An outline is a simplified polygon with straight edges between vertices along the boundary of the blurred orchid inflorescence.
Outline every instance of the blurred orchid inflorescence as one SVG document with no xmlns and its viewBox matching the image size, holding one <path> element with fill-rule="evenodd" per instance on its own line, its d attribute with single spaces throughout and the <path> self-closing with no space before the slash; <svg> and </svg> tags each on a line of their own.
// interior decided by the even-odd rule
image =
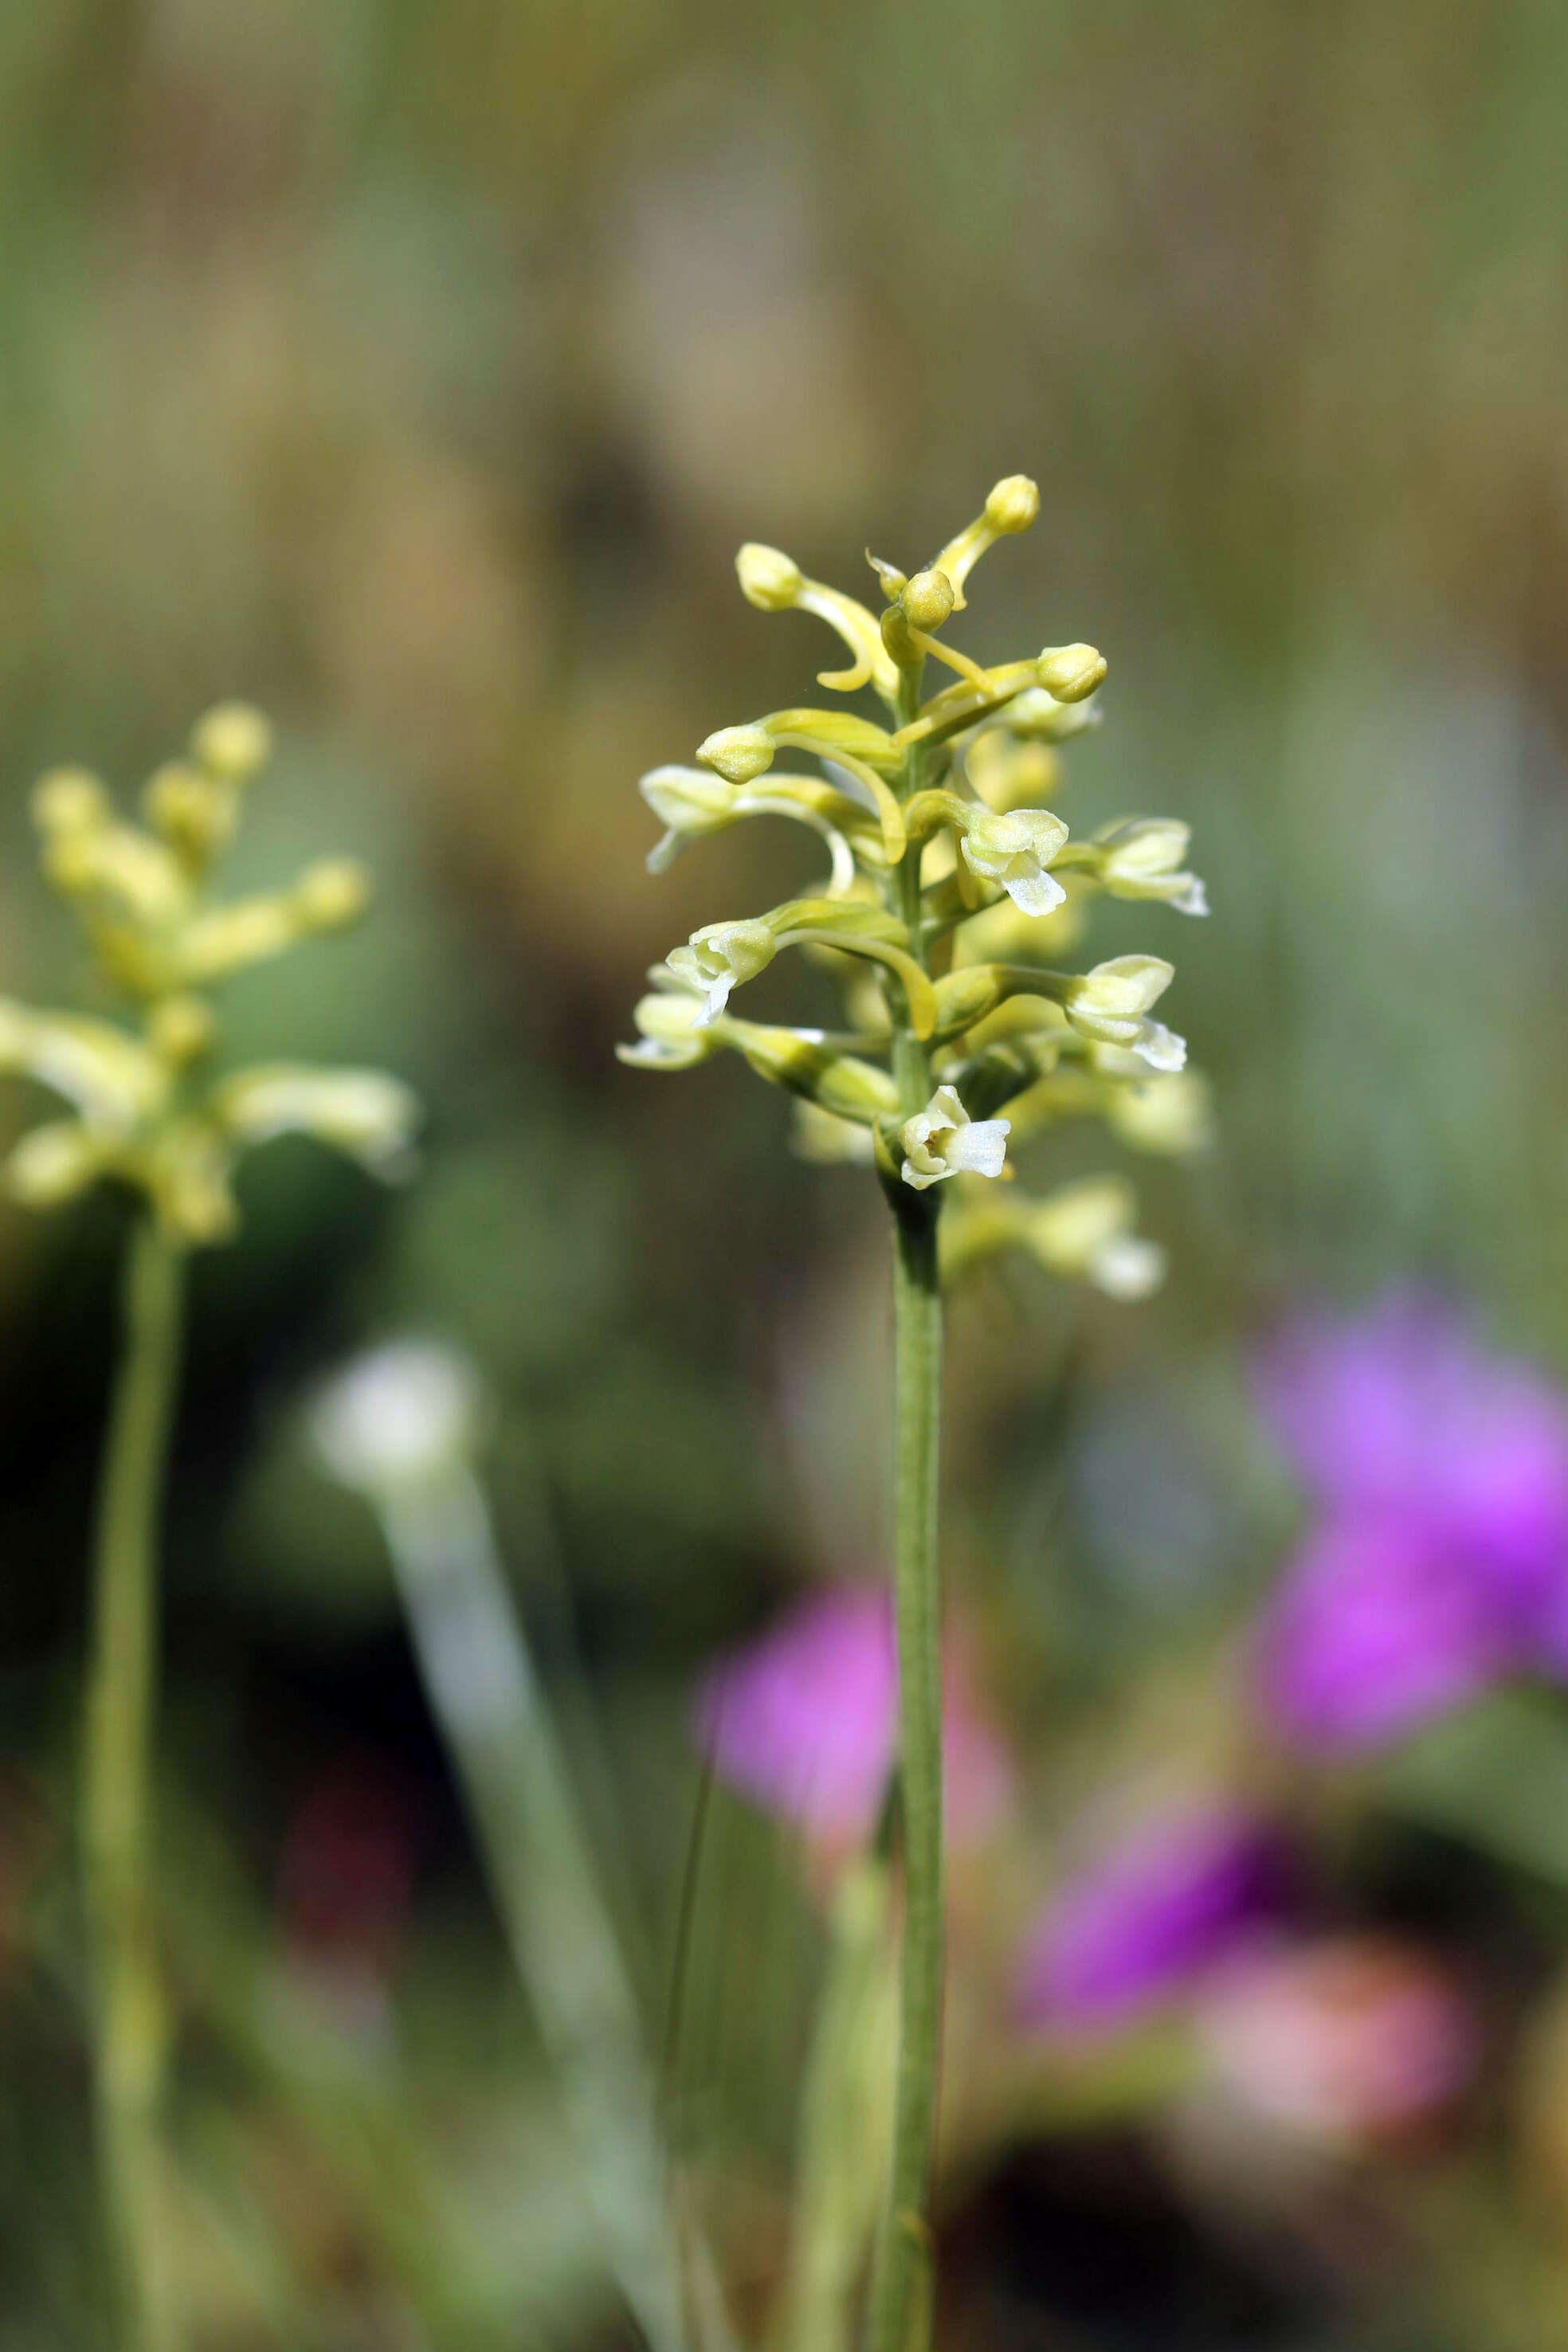
<svg viewBox="0 0 1568 2352">
<path fill-rule="evenodd" d="M 806 612 L 837 631 L 852 658 L 817 683 L 880 698 L 884 718 L 799 707 L 715 730 L 697 750 L 694 765 L 653 768 L 639 790 L 666 829 L 647 862 L 662 873 L 687 845 L 752 816 L 783 816 L 812 828 L 827 845 L 829 867 L 818 891 L 752 917 L 704 924 L 652 971 L 623 1061 L 652 1070 L 687 1069 L 727 1048 L 805 1101 L 798 1132 L 811 1159 L 872 1161 L 886 1186 L 951 1191 L 942 1253 L 952 1272 L 1004 1246 L 1123 1298 L 1158 1280 L 1162 1254 L 1131 1235 L 1127 1187 L 1118 1187 L 1114 1248 L 1047 1246 L 1058 1217 L 989 1212 L 982 1182 L 1014 1174 L 1005 1147 L 1068 1119 L 1095 1117 L 1140 1151 L 1189 1152 L 1206 1139 L 1199 1082 L 1182 1074 L 1186 1047 L 1151 1011 L 1173 974 L 1157 955 L 1124 954 L 1079 972 L 1054 970 L 1051 952 L 1077 938 L 1085 901 L 1100 894 L 1205 914 L 1205 885 L 1187 866 L 1188 827 L 1173 818 L 1127 818 L 1079 840 L 1044 799 L 1062 783 L 1060 746 L 1098 721 L 1104 659 L 1081 643 L 988 668 L 947 646 L 938 633 L 963 607 L 972 568 L 997 540 L 1027 529 L 1039 513 L 1037 486 L 1020 475 L 995 485 L 979 515 L 926 567 L 909 575 L 872 557 L 884 611 L 811 579 L 782 551 L 749 542 L 736 559 L 742 594 L 762 612 Z M 790 946 L 805 947 L 843 977 L 847 1011 L 840 1029 L 765 1027 L 735 1017 L 736 994 Z M 928 658 L 953 673 L 947 686 L 922 700 L 910 693 Z M 784 772 L 773 763 L 782 751 L 815 760 L 821 772 Z M 1039 960 L 993 961 L 998 947 Z M 900 1063 L 900 1032 L 915 1042 Z"/>
<path fill-rule="evenodd" d="M 37 1210 L 58 1207 L 102 1179 L 118 1180 L 140 1194 L 168 1241 L 185 1248 L 226 1241 L 238 1223 L 230 1179 L 243 1152 L 286 1131 L 310 1135 L 387 1178 L 408 1166 L 417 1108 L 407 1087 L 378 1071 L 269 1062 L 211 1081 L 203 1073 L 217 1031 L 208 995 L 218 984 L 313 936 L 342 929 L 362 913 L 371 894 L 366 872 L 352 859 L 320 859 L 281 889 L 220 901 L 209 895 L 209 875 L 240 820 L 247 789 L 270 755 L 270 728 L 249 706 L 233 702 L 210 710 L 194 729 L 187 755 L 156 770 L 142 793 L 143 824 L 121 816 L 100 780 L 84 769 L 58 768 L 41 778 L 32 797 L 45 878 L 79 918 L 100 983 L 132 1006 L 134 1025 L 0 999 L 0 1071 L 37 1080 L 68 1104 L 70 1116 L 35 1126 L 14 1148 L 2 1174 L 11 1197 Z"/>
</svg>

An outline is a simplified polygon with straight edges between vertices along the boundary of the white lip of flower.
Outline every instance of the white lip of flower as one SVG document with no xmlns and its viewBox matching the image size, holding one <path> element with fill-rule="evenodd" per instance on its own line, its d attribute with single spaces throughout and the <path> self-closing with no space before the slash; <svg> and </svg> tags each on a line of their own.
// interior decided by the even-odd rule
<svg viewBox="0 0 1568 2352">
<path fill-rule="evenodd" d="M 460 1465 L 475 1444 L 483 1412 L 478 1378 L 466 1358 L 435 1340 L 411 1338 L 391 1342 L 355 1359 L 319 1391 L 309 1413 L 311 1437 L 330 1473 L 343 1485 L 372 1493 L 418 1483 Z"/>
<path fill-rule="evenodd" d="M 765 923 L 752 919 L 711 924 L 693 933 L 687 946 L 673 950 L 666 961 L 672 974 L 704 998 L 695 1026 L 706 1027 L 722 1012 L 734 987 L 754 977 L 771 962 L 778 946 L 774 935 Z"/>
<path fill-rule="evenodd" d="M 959 1172 L 995 1179 L 1002 1174 L 1010 1124 L 1005 1118 L 972 1121 L 952 1085 L 939 1086 L 925 1109 L 906 1121 L 900 1135 L 905 1156 L 900 1172 L 902 1181 L 915 1190 L 923 1190 Z"/>
<path fill-rule="evenodd" d="M 638 790 L 647 803 L 668 830 L 647 856 L 648 870 L 658 873 L 667 869 L 684 841 L 723 830 L 734 821 L 739 787 L 721 774 L 700 768 L 668 764 L 650 771 L 639 780 Z"/>
<path fill-rule="evenodd" d="M 1209 912 L 1205 887 L 1200 877 L 1182 866 L 1190 844 L 1190 827 L 1176 819 L 1131 819 L 1107 829 L 1099 835 L 1101 880 L 1112 895 L 1133 900 L 1159 900 L 1187 915 L 1203 916 Z"/>
<path fill-rule="evenodd" d="M 983 880 L 1000 885 L 1021 911 L 1035 918 L 1047 914 L 1065 901 L 1066 892 L 1046 869 L 1068 839 L 1068 827 L 1058 817 L 1045 810 L 1020 810 L 1003 814 L 983 811 L 973 816 L 962 840 L 962 855 L 971 872 Z"/>
<path fill-rule="evenodd" d="M 1160 1022 L 1145 1019 L 1139 1025 L 1139 1031 L 1130 1048 L 1154 1070 L 1166 1074 L 1180 1072 L 1185 1067 L 1187 1050 L 1185 1039 Z"/>
</svg>

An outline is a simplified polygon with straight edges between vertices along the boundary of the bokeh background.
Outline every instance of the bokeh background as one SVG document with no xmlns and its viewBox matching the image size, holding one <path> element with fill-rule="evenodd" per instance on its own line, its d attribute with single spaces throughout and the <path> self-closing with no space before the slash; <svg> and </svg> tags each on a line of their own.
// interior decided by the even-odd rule
<svg viewBox="0 0 1568 2352">
<path fill-rule="evenodd" d="M 228 999 L 237 1057 L 279 1048 L 395 1069 L 427 1106 L 416 1181 L 390 1196 L 304 1146 L 279 1145 L 245 1180 L 246 1234 L 200 1263 L 170 1529 L 164 1838 L 205 2343 L 467 2347 L 627 2342 L 565 2183 L 556 2113 L 409 1654 L 370 1515 L 330 1486 L 300 1434 L 308 1385 L 348 1351 L 410 1326 L 461 1346 L 492 1399 L 488 1472 L 506 1554 L 616 1889 L 668 2067 L 673 2128 L 743 2305 L 765 2305 L 819 1968 L 819 1909 L 796 1841 L 742 1805 L 702 1803 L 689 1695 L 703 1666 L 816 1580 L 875 1569 L 885 1537 L 885 1241 L 863 1174 L 804 1167 L 788 1150 L 788 1107 L 727 1064 L 657 1080 L 613 1059 L 645 966 L 700 921 L 773 903 L 805 876 L 774 838 L 695 849 L 659 881 L 636 777 L 714 728 L 796 699 L 827 653 L 812 624 L 763 619 L 731 571 L 744 537 L 858 590 L 866 544 L 906 564 L 970 516 L 999 475 L 1027 471 L 1044 511 L 978 574 L 964 643 L 984 659 L 1085 637 L 1107 653 L 1106 725 L 1071 752 L 1073 825 L 1159 809 L 1191 820 L 1213 919 L 1139 915 L 1180 967 L 1168 1001 L 1213 1078 L 1223 1139 L 1197 1166 L 1143 1171 L 1144 1224 L 1171 1248 L 1163 1295 L 1138 1308 L 1023 1276 L 954 1316 L 949 1561 L 991 1705 L 1020 1761 L 1018 1816 L 970 1901 L 984 1985 L 1103 1794 L 1266 1770 L 1316 1853 L 1335 1920 L 1399 1932 L 1464 1984 L 1484 2050 L 1464 2106 L 1415 2147 L 1325 2163 L 1240 2161 L 1223 2136 L 1125 2100 L 1110 2120 L 987 2124 L 976 2101 L 952 2165 L 948 2340 L 1100 2347 L 1548 2348 L 1568 2335 L 1568 1719 L 1550 1699 L 1489 1716 L 1449 1747 L 1328 1769 L 1257 1765 L 1243 1633 L 1301 1507 L 1253 1412 L 1247 1368 L 1259 1328 L 1300 1300 L 1436 1281 L 1502 1345 L 1568 1370 L 1568 274 L 1563 265 L 1568 17 L 1540 0 L 1184 1 L 1161 9 L 975 0 L 738 11 L 705 0 L 37 0 L 0 13 L 0 987 L 52 1003 L 77 986 L 75 942 L 37 877 L 25 795 L 59 761 L 99 766 L 128 793 L 212 700 L 242 693 L 273 714 L 280 750 L 235 861 L 258 884 L 329 850 L 365 856 L 380 883 L 374 919 L 257 974 Z M 8 2348 L 92 2341 L 86 2124 L 66 1791 L 71 1773 L 89 1497 L 112 1337 L 120 1210 L 0 1215 L 0 2339 Z M 315 1968 L 360 1988 L 318 2047 L 266 2027 L 279 1974 Z M 0 1116 L 19 1132 L 36 1107 L 11 1090 Z"/>
</svg>

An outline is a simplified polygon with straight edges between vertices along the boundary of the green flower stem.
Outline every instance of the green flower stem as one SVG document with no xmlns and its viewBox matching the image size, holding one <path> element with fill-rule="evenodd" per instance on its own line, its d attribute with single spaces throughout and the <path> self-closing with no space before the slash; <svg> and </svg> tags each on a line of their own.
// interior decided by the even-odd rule
<svg viewBox="0 0 1568 2352">
<path fill-rule="evenodd" d="M 118 2347 L 124 2352 L 164 2352 L 177 2340 L 165 2272 L 160 2206 L 161 2111 L 166 2066 L 167 2028 L 157 1957 L 150 1860 L 153 1727 L 156 1693 L 159 1527 L 171 1422 L 179 1368 L 183 1282 L 180 1254 L 143 1213 L 134 1227 L 125 1267 L 121 1353 L 111 1408 L 98 1516 L 90 1665 L 86 1704 L 82 1839 L 92 1971 L 95 2119 Z"/>
<path fill-rule="evenodd" d="M 942 1316 L 937 1258 L 938 1194 L 892 1182 L 887 1187 L 894 1218 L 895 1394 L 895 1606 L 899 1673 L 900 1811 L 904 1884 L 896 2105 L 889 2186 L 869 2298 L 868 2336 L 870 2352 L 918 2352 L 929 2341 L 932 2276 L 931 2235 L 928 2214 L 938 2112 L 944 1958 L 939 1478 Z M 902 1020 L 895 1019 L 892 1061 L 905 1115 L 923 1109 L 931 1086 L 928 1051 Z M 920 937 L 921 851 L 918 844 L 908 851 L 896 875 L 897 907 L 915 940 Z M 922 784 L 925 755 L 918 745 L 907 756 L 903 797 L 908 802 Z M 919 671 L 904 674 L 900 719 L 918 704 Z"/>
<path fill-rule="evenodd" d="M 881 1841 L 843 1875 L 830 1911 L 825 1983 L 802 2088 L 789 2274 L 770 2342 L 772 2352 L 849 2352 L 855 2300 L 881 2199 L 882 2119 L 893 2025 L 893 1996 L 889 1931 L 891 1890 L 889 1861 Z"/>
</svg>

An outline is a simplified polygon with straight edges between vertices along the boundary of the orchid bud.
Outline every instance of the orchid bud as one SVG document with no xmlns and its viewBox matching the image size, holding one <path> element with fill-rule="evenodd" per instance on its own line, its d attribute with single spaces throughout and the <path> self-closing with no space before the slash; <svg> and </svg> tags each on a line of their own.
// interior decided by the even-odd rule
<svg viewBox="0 0 1568 2352">
<path fill-rule="evenodd" d="M 312 929 L 327 930 L 342 928 L 360 918 L 369 902 L 372 884 L 366 868 L 358 861 L 348 857 L 320 860 L 306 869 L 294 887 L 294 901 L 303 923 Z"/>
<path fill-rule="evenodd" d="M 238 784 L 246 782 L 270 759 L 272 748 L 272 730 L 264 715 L 246 702 L 229 701 L 211 709 L 197 723 L 191 736 L 192 754 L 199 765 L 213 775 Z"/>
<path fill-rule="evenodd" d="M 735 566 L 742 591 L 747 601 L 760 610 L 777 613 L 795 608 L 805 582 L 798 565 L 783 551 L 762 543 L 747 542 L 736 552 Z"/>
<path fill-rule="evenodd" d="M 934 567 L 948 576 L 955 592 L 955 609 L 964 609 L 963 589 L 971 570 L 999 537 L 1029 529 L 1038 514 L 1038 488 L 1028 478 L 1020 475 L 1005 478 L 993 487 L 981 514 L 952 539 L 936 559 Z"/>
<path fill-rule="evenodd" d="M 900 593 L 899 604 L 910 628 L 928 634 L 940 628 L 954 610 L 954 592 L 952 583 L 942 571 L 934 569 L 918 572 L 908 581 Z"/>
<path fill-rule="evenodd" d="M 191 867 L 200 872 L 230 837 L 238 810 L 235 782 L 184 761 L 171 761 L 160 767 L 149 780 L 143 794 L 143 808 L 153 827 Z"/>
<path fill-rule="evenodd" d="M 986 524 L 998 535 L 1016 534 L 1029 529 L 1037 519 L 1040 502 L 1037 486 L 1030 478 L 1020 474 L 1007 477 L 997 482 L 987 496 L 984 511 Z"/>
<path fill-rule="evenodd" d="M 773 763 L 775 747 L 772 737 L 764 728 L 752 725 L 739 725 L 719 730 L 710 734 L 699 747 L 696 755 L 699 762 L 737 785 L 750 782 L 765 772 Z"/>
<path fill-rule="evenodd" d="M 199 997 L 184 994 L 163 998 L 153 1010 L 147 1024 L 148 1041 L 153 1052 L 173 1069 L 184 1068 L 211 1047 L 216 1031 L 215 1018 L 208 1005 Z"/>
<path fill-rule="evenodd" d="M 34 787 L 31 804 L 34 820 L 40 832 L 51 839 L 89 832 L 110 822 L 111 811 L 108 793 L 101 781 L 89 771 L 79 767 L 59 767 L 46 773 Z"/>
<path fill-rule="evenodd" d="M 1081 701 L 1101 684 L 1107 673 L 1107 663 L 1095 648 L 1081 643 L 1043 651 L 1036 662 L 1037 682 L 1059 702 L 1071 705 Z"/>
</svg>

